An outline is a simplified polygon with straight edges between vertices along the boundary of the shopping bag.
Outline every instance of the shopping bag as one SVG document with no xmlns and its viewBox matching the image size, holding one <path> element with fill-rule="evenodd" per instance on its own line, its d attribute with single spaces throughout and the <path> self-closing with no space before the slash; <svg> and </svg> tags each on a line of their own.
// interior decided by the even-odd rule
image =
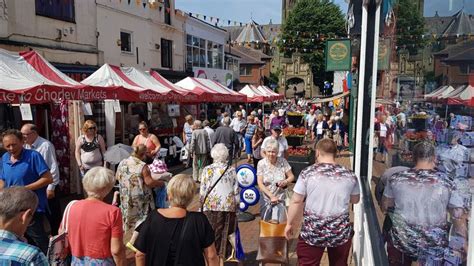
<svg viewBox="0 0 474 266">
<path fill-rule="evenodd" d="M 60 229 L 58 235 L 51 237 L 49 243 L 47 255 L 48 260 L 50 265 L 55 266 L 70 265 L 71 257 L 71 253 L 68 238 L 68 225 L 70 209 L 75 202 L 78 201 L 74 200 L 67 205 L 63 215 L 63 217 Z"/>
<path fill-rule="evenodd" d="M 272 206 L 269 205 L 262 216 L 263 220 L 260 221 L 260 228 L 259 247 L 256 260 L 265 263 L 288 263 L 288 243 L 285 236 L 286 218 L 285 216 L 282 222 L 281 216 L 280 212 L 284 210 L 286 217 L 286 209 L 283 203 Z M 274 216 L 273 212 L 276 212 Z"/>
<path fill-rule="evenodd" d="M 267 263 L 288 263 L 288 244 L 284 234 L 285 230 L 286 224 L 280 224 L 263 221 L 260 221 L 260 230 L 259 247 L 257 257 L 257 261 Z"/>
</svg>

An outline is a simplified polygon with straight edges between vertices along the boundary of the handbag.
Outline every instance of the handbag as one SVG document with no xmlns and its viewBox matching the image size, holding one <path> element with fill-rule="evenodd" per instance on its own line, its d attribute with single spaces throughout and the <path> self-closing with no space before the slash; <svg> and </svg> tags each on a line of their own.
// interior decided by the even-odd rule
<svg viewBox="0 0 474 266">
<path fill-rule="evenodd" d="M 63 216 L 61 224 L 58 235 L 51 237 L 49 243 L 47 255 L 48 260 L 50 265 L 55 266 L 70 265 L 71 258 L 71 254 L 70 247 L 68 239 L 68 226 L 69 216 L 70 210 L 72 206 L 78 200 L 73 200 L 67 205 L 65 210 Z"/>
<path fill-rule="evenodd" d="M 275 263 L 288 264 L 288 244 L 287 240 L 285 236 L 285 231 L 286 223 L 275 223 L 275 220 L 266 221 L 261 219 L 260 224 L 260 228 L 259 247 L 257 256 L 256 260 L 260 262 L 267 263 Z M 271 207 L 265 212 L 264 217 L 267 217 L 266 213 L 274 207 Z M 286 210 L 284 206 L 282 207 Z"/>
<path fill-rule="evenodd" d="M 180 265 L 179 262 L 180 255 L 182 247 L 184 240 L 184 236 L 189 223 L 189 213 L 186 213 L 183 224 L 180 234 L 180 238 L 176 251 L 175 261 L 174 262 L 174 266 L 176 266 Z"/>
<path fill-rule="evenodd" d="M 189 156 L 189 152 L 186 147 L 183 147 L 180 152 L 180 160 L 183 161 L 184 161 L 188 160 Z"/>
</svg>

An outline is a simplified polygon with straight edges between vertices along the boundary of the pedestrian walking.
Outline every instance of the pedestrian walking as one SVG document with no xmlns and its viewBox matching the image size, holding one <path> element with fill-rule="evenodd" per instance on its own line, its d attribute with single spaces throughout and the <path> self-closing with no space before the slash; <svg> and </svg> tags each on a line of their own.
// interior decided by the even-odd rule
<svg viewBox="0 0 474 266">
<path fill-rule="evenodd" d="M 94 167 L 88 171 L 82 180 L 83 186 L 87 195 L 87 199 L 76 201 L 70 205 L 67 221 L 62 221 L 62 223 L 67 223 L 67 234 L 72 256 L 71 265 L 126 265 L 125 248 L 123 241 L 122 214 L 118 207 L 105 203 L 104 199 L 110 192 L 115 184 L 114 173 L 109 169 L 102 167 Z"/>
<path fill-rule="evenodd" d="M 213 159 L 213 163 L 205 167 L 202 173 L 200 191 L 200 201 L 202 205 L 202 211 L 208 219 L 215 233 L 215 243 L 216 249 L 221 261 L 221 266 L 225 259 L 231 255 L 232 247 L 227 236 L 235 232 L 237 223 L 236 214 L 239 198 L 239 189 L 236 177 L 236 172 L 234 167 L 230 166 L 228 161 L 229 153 L 224 144 L 216 144 L 211 151 L 211 156 Z"/>
<path fill-rule="evenodd" d="M 2 265 L 26 265 L 45 266 L 49 265 L 45 254 L 37 247 L 29 244 L 24 241 L 24 236 L 28 226 L 33 220 L 34 214 L 39 202 L 37 195 L 30 190 L 24 187 L 11 187 L 0 190 L 0 261 Z"/>
<path fill-rule="evenodd" d="M 253 135 L 254 135 L 257 128 L 257 126 L 255 123 L 254 116 L 251 115 L 247 117 L 247 124 L 244 137 L 245 143 L 245 149 L 247 156 L 247 161 L 249 164 L 252 160 L 253 149 L 252 148 L 252 141 Z"/>
<path fill-rule="evenodd" d="M 279 150 L 279 142 L 274 139 L 269 139 L 266 143 L 264 151 L 265 157 L 259 161 L 257 168 L 257 176 L 258 186 L 264 197 L 261 206 L 261 215 L 263 215 L 267 209 L 276 204 L 281 203 L 286 205 L 288 198 L 288 185 L 294 180 L 294 176 L 291 170 L 291 167 L 284 157 L 278 157 Z M 282 219 L 286 220 L 286 217 L 278 217 L 280 222 Z M 286 212 L 283 214 L 286 216 Z"/>
<path fill-rule="evenodd" d="M 388 180 L 383 193 L 382 204 L 383 210 L 391 217 L 392 225 L 388 233 L 387 250 L 390 265 L 409 265 L 416 261 L 421 265 L 442 265 L 444 257 L 448 250 L 448 237 L 450 230 L 450 223 L 447 216 L 451 216 L 452 226 L 452 231 L 461 244 L 467 242 L 467 222 L 462 217 L 464 203 L 454 182 L 445 174 L 436 170 L 434 146 L 428 142 L 420 142 L 413 149 L 414 168 L 394 174 Z"/>
<path fill-rule="evenodd" d="M 77 164 L 80 170 L 82 176 L 90 169 L 96 166 L 105 166 L 105 162 L 103 156 L 106 150 L 106 145 L 104 140 L 102 136 L 97 133 L 97 126 L 95 122 L 91 120 L 86 120 L 82 128 L 82 135 L 80 135 L 76 141 L 75 146 L 75 156 Z"/>
<path fill-rule="evenodd" d="M 135 147 L 130 157 L 120 162 L 117 168 L 116 177 L 119 183 L 120 195 L 120 208 L 122 212 L 123 220 L 123 226 L 125 233 L 125 240 L 128 241 L 127 246 L 132 246 L 138 234 L 132 232 L 145 220 L 145 219 L 151 210 L 155 210 L 155 206 L 153 198 L 152 188 L 164 186 L 164 181 L 154 180 L 152 179 L 150 169 L 143 160 L 145 161 L 147 149 L 145 145 L 141 144 Z"/>
<path fill-rule="evenodd" d="M 22 126 L 21 130 L 24 140 L 24 148 L 34 150 L 40 153 L 50 170 L 53 179 L 53 183 L 48 185 L 46 190 L 48 202 L 49 210 L 47 214 L 48 219 L 51 226 L 51 231 L 52 235 L 57 235 L 60 222 L 61 212 L 59 200 L 56 197 L 56 189 L 59 183 L 59 166 L 56 157 L 56 152 L 53 144 L 49 141 L 39 136 L 36 125 L 28 123 Z"/>
<path fill-rule="evenodd" d="M 346 265 L 350 250 L 353 233 L 353 228 L 349 216 L 350 203 L 354 204 L 358 202 L 360 198 L 359 186 L 357 178 L 351 171 L 342 166 L 336 164 L 335 160 L 337 152 L 337 148 L 333 140 L 325 138 L 316 143 L 316 154 L 317 162 L 313 165 L 306 168 L 299 175 L 294 191 L 288 213 L 288 221 L 285 231 L 287 239 L 292 238 L 297 217 L 303 211 L 303 222 L 296 249 L 299 265 L 319 265 L 325 250 L 327 249 L 330 265 Z"/>
<path fill-rule="evenodd" d="M 186 175 L 177 175 L 172 178 L 168 185 L 168 195 L 170 204 L 170 208 L 154 210 L 149 214 L 144 223 L 140 226 L 138 238 L 135 245 L 138 251 L 135 256 L 136 266 L 173 265 L 178 265 L 215 266 L 219 265 L 219 259 L 216 251 L 214 231 L 205 215 L 199 212 L 186 211 L 195 194 L 195 183 L 192 178 Z"/>
<path fill-rule="evenodd" d="M 327 122 L 324 120 L 324 116 L 321 114 L 319 114 L 316 121 L 315 121 L 312 132 L 312 140 L 316 140 L 317 141 L 321 140 L 324 136 L 326 130 L 329 130 L 329 126 Z"/>
<path fill-rule="evenodd" d="M 161 147 L 160 141 L 159 140 L 156 135 L 149 132 L 149 128 L 146 122 L 145 121 L 141 121 L 138 126 L 139 134 L 135 137 L 132 145 L 133 147 L 137 146 L 141 144 L 145 145 L 147 149 L 145 157 L 145 161 L 147 164 L 151 164 L 156 157 L 159 156 L 159 151 Z"/>
<path fill-rule="evenodd" d="M 200 120 L 196 120 L 193 124 L 194 129 L 192 134 L 190 146 L 190 153 L 193 158 L 193 178 L 195 182 L 200 182 L 201 173 L 203 168 L 208 165 L 208 156 L 211 149 L 210 144 L 210 140 L 207 131 L 202 128 L 202 123 Z"/>
<path fill-rule="evenodd" d="M 194 120 L 192 116 L 191 115 L 187 115 L 185 118 L 185 123 L 183 127 L 183 133 L 182 140 L 183 138 L 184 147 L 189 153 L 189 148 L 192 136 L 193 128 L 193 122 Z M 191 156 L 188 156 L 184 163 L 186 167 L 189 167 L 191 160 Z"/>
<path fill-rule="evenodd" d="M 53 178 L 47 165 L 41 154 L 33 150 L 28 150 L 23 148 L 24 141 L 22 133 L 18 130 L 14 129 L 9 129 L 2 133 L 2 139 L 3 147 L 8 151 L 2 157 L 2 165 L 0 175 L 0 189 L 15 186 L 22 186 L 36 193 L 39 201 L 38 206 L 33 214 L 33 218 L 26 231 L 26 237 L 30 243 L 40 248 L 43 253 L 46 255 L 49 243 L 49 222 L 47 221 L 46 214 L 48 210 L 48 204 L 46 190 L 48 185 L 53 183 Z"/>
<path fill-rule="evenodd" d="M 241 151 L 244 146 L 244 138 L 245 130 L 247 123 L 246 124 L 246 119 L 243 118 L 243 115 L 241 111 L 237 111 L 235 114 L 235 118 L 231 122 L 230 126 L 234 131 L 236 134 L 238 138 L 239 148 L 239 150 L 235 150 L 235 154 L 239 157 L 240 157 Z"/>
<path fill-rule="evenodd" d="M 225 117 L 222 122 L 222 126 L 216 129 L 215 134 L 213 137 L 212 142 L 212 146 L 216 145 L 218 143 L 223 143 L 229 151 L 229 160 L 232 160 L 234 157 L 235 151 L 239 149 L 239 143 L 237 135 L 231 127 L 230 129 L 230 124 L 231 122 L 230 117 Z"/>
<path fill-rule="evenodd" d="M 202 124 L 204 129 L 208 134 L 209 138 L 209 142 L 211 149 L 212 147 L 212 142 L 213 136 L 215 133 L 214 128 L 213 130 L 210 126 L 210 122 L 208 120 L 204 120 Z"/>
<path fill-rule="evenodd" d="M 286 139 L 282 134 L 282 129 L 279 125 L 276 125 L 272 128 L 271 132 L 271 136 L 266 137 L 263 142 L 261 147 L 263 152 L 266 151 L 267 147 L 267 143 L 272 139 L 277 141 L 279 145 L 278 146 L 279 149 L 277 155 L 278 157 L 287 159 L 288 157 L 288 147 L 289 149 L 288 143 Z"/>
<path fill-rule="evenodd" d="M 265 135 L 263 128 L 259 127 L 258 127 L 253 137 L 252 138 L 253 160 L 253 164 L 255 169 L 257 169 L 258 162 L 263 158 L 262 155 L 262 146 Z"/>
</svg>

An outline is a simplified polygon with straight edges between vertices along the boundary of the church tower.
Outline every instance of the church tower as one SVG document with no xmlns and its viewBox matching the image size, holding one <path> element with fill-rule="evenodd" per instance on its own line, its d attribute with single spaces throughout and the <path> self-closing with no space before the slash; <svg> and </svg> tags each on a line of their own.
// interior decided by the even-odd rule
<svg viewBox="0 0 474 266">
<path fill-rule="evenodd" d="M 282 0 L 282 24 L 284 24 L 284 23 L 288 17 L 288 16 L 292 9 L 295 5 L 298 0 Z"/>
</svg>

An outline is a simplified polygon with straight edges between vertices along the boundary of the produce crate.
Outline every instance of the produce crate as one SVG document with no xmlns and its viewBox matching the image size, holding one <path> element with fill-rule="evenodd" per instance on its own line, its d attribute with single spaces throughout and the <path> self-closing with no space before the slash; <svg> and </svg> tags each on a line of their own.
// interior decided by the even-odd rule
<svg viewBox="0 0 474 266">
<path fill-rule="evenodd" d="M 298 177 L 302 170 L 311 165 L 315 163 L 315 155 L 313 151 L 310 156 L 306 157 L 298 156 L 290 156 L 289 155 L 288 162 L 292 168 L 292 171 L 295 176 L 295 182 L 298 178 Z"/>
<path fill-rule="evenodd" d="M 289 124 L 295 127 L 298 127 L 302 125 L 303 123 L 303 116 L 301 115 L 288 115 L 288 120 Z"/>
<path fill-rule="evenodd" d="M 294 147 L 303 145 L 304 136 L 287 136 L 286 138 L 289 146 Z"/>
</svg>

